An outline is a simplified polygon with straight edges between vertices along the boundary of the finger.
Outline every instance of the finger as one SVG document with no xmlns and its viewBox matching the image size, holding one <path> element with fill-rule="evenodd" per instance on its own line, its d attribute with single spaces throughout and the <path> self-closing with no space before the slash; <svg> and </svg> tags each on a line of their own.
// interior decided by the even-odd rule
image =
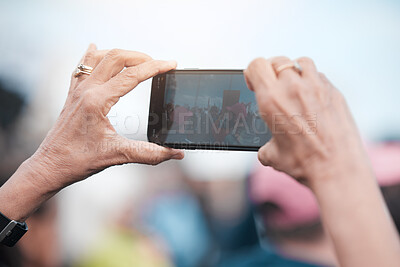
<svg viewBox="0 0 400 267">
<path fill-rule="evenodd" d="M 317 69 L 312 59 L 311 59 L 307 57 L 302 57 L 295 60 L 299 63 L 300 67 L 301 65 L 302 71 L 301 76 L 307 78 L 307 77 L 309 78 L 318 79 L 319 77 Z"/>
<path fill-rule="evenodd" d="M 98 65 L 91 75 L 91 78 L 98 80 L 102 82 L 106 82 L 119 73 L 124 69 L 122 68 L 128 67 L 135 66 L 144 62 L 151 60 L 151 57 L 143 53 L 132 51 L 123 50 L 117 49 L 112 49 L 107 53 Z"/>
<path fill-rule="evenodd" d="M 267 60 L 263 58 L 257 58 L 250 63 L 248 67 L 244 72 L 245 79 L 248 86 L 250 90 L 255 91 L 269 87 L 277 80 L 274 69 L 272 67 L 271 63 Z"/>
<path fill-rule="evenodd" d="M 88 54 L 90 54 L 92 52 L 97 50 L 97 46 L 95 44 L 91 43 L 91 45 L 90 43 L 85 53 L 81 59 L 78 64 L 82 63 L 85 64 L 85 60 L 87 60 Z"/>
<path fill-rule="evenodd" d="M 153 143 L 143 141 L 129 140 L 123 137 L 120 137 L 122 144 L 119 151 L 119 164 L 128 163 L 139 163 L 152 165 L 156 165 L 167 160 L 174 159 L 179 160 L 184 158 L 184 152 L 181 150 L 164 147 Z"/>
<path fill-rule="evenodd" d="M 276 89 L 277 78 L 274 70 L 272 66 L 270 61 L 263 58 L 257 58 L 250 63 L 248 67 L 244 72 L 245 79 L 248 86 L 250 90 L 254 91 L 259 109 L 260 114 L 262 114 L 263 120 L 270 121 L 270 106 L 268 102 L 270 101 L 270 91 Z"/>
<path fill-rule="evenodd" d="M 97 50 L 97 48 L 95 44 L 91 43 L 88 47 L 85 53 L 79 62 L 78 65 L 82 63 L 83 64 L 85 64 L 85 57 L 86 59 L 88 55 L 92 53 L 92 52 Z M 85 75 L 81 75 L 77 77 L 75 76 L 76 74 L 76 69 L 75 69 L 72 74 L 71 77 L 71 88 L 75 88 L 75 84 L 80 80 L 82 80 L 86 77 L 81 77 Z"/>
<path fill-rule="evenodd" d="M 324 89 L 322 89 L 318 90 L 318 91 L 320 98 L 321 99 L 322 99 L 326 102 L 324 103 L 331 101 L 329 100 L 335 93 L 336 89 L 335 87 L 323 73 L 318 72 L 318 76 L 320 80 L 324 86 L 323 87 Z M 330 93 L 324 93 L 324 90 L 325 88 L 325 90 Z"/>
<path fill-rule="evenodd" d="M 318 74 L 317 72 L 318 76 L 320 79 L 328 88 L 333 89 L 334 87 L 333 85 L 323 73 L 318 72 Z"/>
<path fill-rule="evenodd" d="M 90 52 L 86 54 L 82 62 L 82 64 L 93 68 L 94 70 L 97 66 L 109 51 L 110 50 L 93 50 L 95 51 L 90 51 Z M 86 75 L 85 77 L 87 77 Z"/>
<path fill-rule="evenodd" d="M 95 68 L 108 52 L 110 50 L 97 50 L 96 46 L 94 44 L 90 44 L 85 54 L 82 58 L 79 64 L 83 64 L 90 67 Z M 77 77 L 75 77 L 75 70 L 72 75 L 72 83 L 76 83 L 84 80 L 89 77 L 89 75 L 83 74 L 82 74 Z"/>
<path fill-rule="evenodd" d="M 281 67 L 287 64 L 291 64 L 293 62 L 287 57 L 279 56 L 281 57 L 275 57 L 270 59 L 273 69 L 274 69 L 279 80 L 287 80 L 291 78 L 294 79 L 298 78 L 299 76 L 298 72 L 295 71 L 293 67 L 284 68 L 284 69 L 278 72 L 275 70 L 277 70 Z"/>
<path fill-rule="evenodd" d="M 268 142 L 259 149 L 258 154 L 258 158 L 261 164 L 265 166 L 273 166 L 275 169 L 275 163 L 274 165 L 275 159 L 275 155 L 277 151 L 276 145 L 274 137 L 272 138 L 271 138 L 269 142 Z"/>
<path fill-rule="evenodd" d="M 246 68 L 243 72 L 244 78 L 247 86 L 249 90 L 254 91 L 253 84 L 252 84 L 250 79 L 249 77 L 249 73 L 247 69 Z"/>
<path fill-rule="evenodd" d="M 158 74 L 166 72 L 175 68 L 177 64 L 176 61 L 151 60 L 136 66 L 126 68 L 125 70 L 121 72 L 111 79 L 106 83 L 105 89 L 109 95 L 114 96 L 118 99 L 123 96 L 134 88 L 140 83 Z"/>
</svg>

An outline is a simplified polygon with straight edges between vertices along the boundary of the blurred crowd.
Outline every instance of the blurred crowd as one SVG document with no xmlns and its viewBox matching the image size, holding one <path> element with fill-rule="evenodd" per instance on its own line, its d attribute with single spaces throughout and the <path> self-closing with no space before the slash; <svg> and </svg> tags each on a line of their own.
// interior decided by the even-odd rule
<svg viewBox="0 0 400 267">
<path fill-rule="evenodd" d="M 40 208 L 26 221 L 30 229 L 15 248 L 0 247 L 0 262 L 13 266 L 39 267 L 75 266 L 79 267 L 136 266 L 175 266 L 182 267 L 213 266 L 273 266 L 279 260 L 281 266 L 333 266 L 337 263 L 330 239 L 322 227 L 317 203 L 309 189 L 282 173 L 261 165 L 254 159 L 249 170 L 243 173 L 241 179 L 233 179 L 215 171 L 215 176 L 203 180 L 193 176 L 199 174 L 181 163 L 169 163 L 147 168 L 142 188 L 134 199 L 115 207 L 107 226 L 95 238 L 87 249 L 74 258 L 67 257 L 63 252 L 58 214 L 59 199 L 53 199 Z M 43 136 L 27 139 L 24 130 L 29 122 L 31 107 L 29 102 L 11 88 L 10 83 L 0 82 L 0 183 L 4 183 L 16 169 L 34 150 Z M 379 184 L 396 226 L 400 229 L 400 142 L 393 140 L 384 142 L 365 143 Z"/>
</svg>

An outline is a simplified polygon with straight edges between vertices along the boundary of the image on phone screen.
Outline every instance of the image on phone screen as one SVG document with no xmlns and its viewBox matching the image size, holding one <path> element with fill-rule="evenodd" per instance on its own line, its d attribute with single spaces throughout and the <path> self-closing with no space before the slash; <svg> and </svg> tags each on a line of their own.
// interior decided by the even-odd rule
<svg viewBox="0 0 400 267">
<path fill-rule="evenodd" d="M 270 139 L 271 135 L 268 128 L 259 114 L 254 92 L 250 91 L 247 87 L 242 70 L 175 70 L 153 78 L 151 103 L 150 108 L 148 134 L 149 140 L 164 145 L 177 148 L 198 149 L 256 150 Z"/>
</svg>

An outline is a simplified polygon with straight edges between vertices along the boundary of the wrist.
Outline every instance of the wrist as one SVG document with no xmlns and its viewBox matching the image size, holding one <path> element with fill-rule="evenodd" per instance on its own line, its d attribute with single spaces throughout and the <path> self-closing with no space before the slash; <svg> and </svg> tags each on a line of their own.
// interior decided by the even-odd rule
<svg viewBox="0 0 400 267">
<path fill-rule="evenodd" d="M 333 166 L 313 179 L 310 186 L 316 197 L 319 206 L 324 228 L 332 238 L 334 243 L 336 252 L 343 266 L 345 257 L 352 257 L 354 262 L 348 265 L 363 266 L 368 265 L 369 261 L 365 262 L 363 256 L 357 259 L 358 255 L 366 255 L 371 252 L 377 254 L 377 260 L 370 266 L 377 266 L 379 262 L 385 262 L 385 258 L 387 259 L 391 258 L 390 254 L 397 258 L 399 245 L 397 239 L 397 233 L 390 217 L 386 206 L 370 164 L 368 160 L 359 160 L 362 158 L 356 158 L 352 161 L 336 161 L 340 164 L 333 163 Z M 382 247 L 382 244 L 387 244 L 387 246 Z"/>
<path fill-rule="evenodd" d="M 350 157 L 348 155 L 344 156 L 329 157 L 329 158 L 310 165 L 306 172 L 310 188 L 314 192 L 325 186 L 331 186 L 334 184 L 343 184 L 343 185 L 355 182 L 361 186 L 368 181 L 372 181 L 376 183 L 373 171 L 369 161 L 365 153 L 359 153 L 358 155 L 354 155 Z"/>
<path fill-rule="evenodd" d="M 56 171 L 53 170 L 57 169 L 50 163 L 42 157 L 35 154 L 20 165 L 20 167 L 25 174 L 20 178 L 25 181 L 23 182 L 31 183 L 41 195 L 52 195 L 56 193 L 62 189 L 59 181 L 61 180 Z"/>
<path fill-rule="evenodd" d="M 0 211 L 9 218 L 16 221 L 24 221 L 44 202 L 54 195 L 57 191 L 52 184 L 48 182 L 49 180 L 45 170 L 41 169 L 32 158 L 30 158 L 22 163 L 15 173 L 14 173 L 0 189 Z"/>
</svg>

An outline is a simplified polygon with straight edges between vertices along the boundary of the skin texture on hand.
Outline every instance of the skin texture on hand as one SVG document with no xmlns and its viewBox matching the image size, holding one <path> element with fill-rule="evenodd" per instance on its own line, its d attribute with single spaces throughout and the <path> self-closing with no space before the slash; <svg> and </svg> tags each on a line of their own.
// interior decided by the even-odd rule
<svg viewBox="0 0 400 267">
<path fill-rule="evenodd" d="M 315 65 L 310 59 L 304 58 L 298 60 L 304 71 L 300 74 L 290 67 L 276 74 L 275 68 L 290 62 L 288 58 L 280 57 L 267 60 L 257 59 L 251 63 L 244 74 L 250 89 L 255 91 L 261 115 L 272 131 L 273 138 L 257 153 L 261 162 L 287 173 L 310 187 L 317 197 L 325 227 L 331 236 L 341 266 L 400 266 L 400 247 L 397 233 L 387 211 L 364 150 L 357 130 L 343 97 L 323 75 L 317 72 Z M 11 219 L 24 220 L 42 203 L 64 187 L 85 178 L 110 166 L 127 163 L 157 164 L 167 159 L 182 159 L 182 151 L 161 147 L 154 144 L 126 139 L 116 134 L 106 116 L 112 106 L 139 83 L 155 75 L 175 68 L 176 62 L 156 61 L 141 53 L 121 50 L 99 51 L 91 44 L 81 63 L 95 68 L 90 76 L 83 75 L 73 79 L 66 103 L 55 125 L 34 155 L 22 164 L 15 174 L 0 188 L 0 211 Z"/>
<path fill-rule="evenodd" d="M 18 170 L 0 190 L 0 209 L 5 215 L 17 220 L 23 220 L 44 201 L 66 186 L 84 179 L 110 166 L 128 163 L 138 163 L 155 165 L 169 159 L 180 159 L 184 157 L 183 151 L 164 147 L 148 142 L 127 139 L 117 134 L 106 116 L 113 105 L 117 103 L 120 98 L 129 92 L 141 82 L 160 73 L 166 72 L 176 67 L 176 62 L 155 60 L 142 53 L 117 49 L 109 50 L 97 50 L 95 45 L 90 45 L 81 63 L 94 68 L 91 75 L 72 76 L 71 84 L 66 102 L 57 121 L 33 156 L 23 163 Z M 29 201 L 28 205 L 22 204 Z"/>
<path fill-rule="evenodd" d="M 297 60 L 303 70 L 300 74 L 293 68 L 287 68 L 277 73 L 276 69 L 291 62 L 287 57 L 277 57 L 266 60 L 262 58 L 254 60 L 244 72 L 247 84 L 251 90 L 255 91 L 260 113 L 272 132 L 273 138 L 259 150 L 258 155 L 260 162 L 288 174 L 311 188 L 318 200 L 324 226 L 332 238 L 340 266 L 400 266 L 400 247 L 398 234 L 389 215 L 362 144 L 359 134 L 343 96 L 327 79 L 324 75 L 318 72 L 312 60 L 308 58 L 301 58 Z"/>
<path fill-rule="evenodd" d="M 269 60 L 255 59 L 244 73 L 250 89 L 255 91 L 261 115 L 272 131 L 273 138 L 259 150 L 258 157 L 262 164 L 272 166 L 276 169 L 287 173 L 293 177 L 311 184 L 316 173 L 319 180 L 322 172 L 332 171 L 333 161 L 352 165 L 356 162 L 346 160 L 353 158 L 361 158 L 363 164 L 367 159 L 356 127 L 342 95 L 326 78 L 323 74 L 318 73 L 312 60 L 305 58 L 297 59 L 303 70 L 301 76 L 293 68 L 288 68 L 282 71 L 277 75 L 274 70 L 279 66 L 291 62 L 288 58 L 278 57 Z"/>
</svg>

